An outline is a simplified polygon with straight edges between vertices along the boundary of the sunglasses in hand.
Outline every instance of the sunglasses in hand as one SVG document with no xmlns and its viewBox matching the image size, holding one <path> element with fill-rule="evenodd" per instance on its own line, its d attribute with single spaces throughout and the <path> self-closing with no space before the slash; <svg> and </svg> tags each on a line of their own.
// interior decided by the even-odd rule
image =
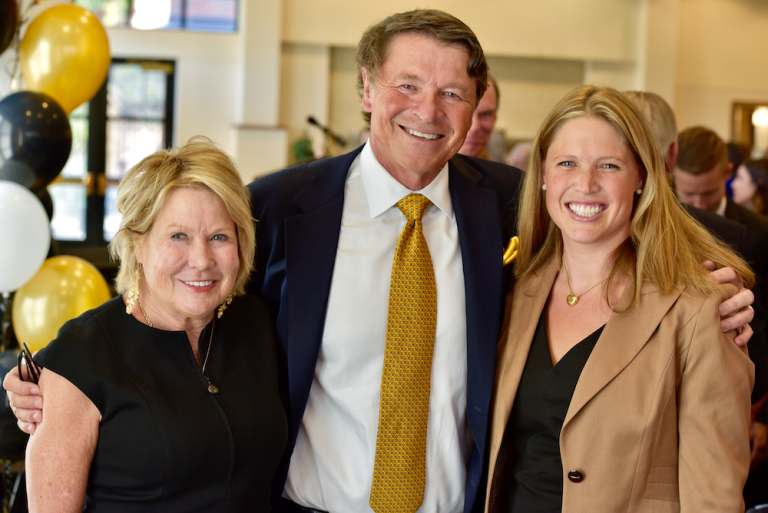
<svg viewBox="0 0 768 513">
<path fill-rule="evenodd" d="M 41 369 L 33 360 L 29 350 L 25 343 L 22 343 L 23 347 L 17 357 L 17 365 L 20 379 L 37 384 L 39 380 Z"/>
</svg>

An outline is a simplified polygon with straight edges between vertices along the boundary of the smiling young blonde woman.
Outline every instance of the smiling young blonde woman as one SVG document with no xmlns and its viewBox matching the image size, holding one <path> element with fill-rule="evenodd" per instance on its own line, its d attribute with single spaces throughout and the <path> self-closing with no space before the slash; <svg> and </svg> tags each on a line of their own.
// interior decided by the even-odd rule
<svg viewBox="0 0 768 513">
<path fill-rule="evenodd" d="M 645 118 L 627 98 L 613 89 L 584 86 L 567 95 L 547 117 L 532 147 L 531 168 L 525 177 L 519 223 L 521 250 L 515 265 L 518 282 L 508 301 L 507 319 L 501 340 L 492 424 L 487 510 L 494 512 L 656 512 L 743 511 L 741 492 L 749 466 L 748 434 L 753 367 L 747 356 L 720 330 L 718 306 L 727 291 L 710 280 L 700 262 L 707 260 L 733 268 L 748 284 L 754 280 L 750 269 L 682 210 L 667 184 L 663 161 Z"/>
</svg>

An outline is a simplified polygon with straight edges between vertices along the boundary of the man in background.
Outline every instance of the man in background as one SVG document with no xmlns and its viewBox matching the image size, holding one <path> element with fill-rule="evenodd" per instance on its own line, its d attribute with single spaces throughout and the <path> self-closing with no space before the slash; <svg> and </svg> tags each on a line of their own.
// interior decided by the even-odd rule
<svg viewBox="0 0 768 513">
<path fill-rule="evenodd" d="M 498 86 L 494 78 L 488 74 L 488 88 L 473 115 L 472 124 L 459 154 L 486 159 L 490 159 L 487 148 L 496 123 L 500 96 Z M 532 141 L 519 141 L 513 145 L 505 160 L 507 164 L 522 170 L 526 170 Z"/>
<path fill-rule="evenodd" d="M 511 278 L 511 266 L 502 267 L 502 254 L 515 226 L 514 198 L 521 175 L 502 164 L 458 155 L 474 117 L 486 122 L 484 102 L 491 98 L 490 116 L 495 119 L 496 93 L 487 91 L 487 63 L 475 35 L 463 22 L 439 10 L 417 10 L 390 16 L 366 30 L 357 48 L 358 85 L 365 119 L 370 125 L 370 138 L 366 145 L 348 154 L 264 176 L 249 186 L 253 199 L 253 218 L 258 219 L 256 268 L 250 288 L 274 308 L 289 400 L 290 430 L 287 473 L 274 478 L 282 490 L 280 513 L 311 512 L 469 511 L 484 500 L 481 485 L 497 346 L 506 286 Z M 408 251 L 411 230 L 425 245 L 407 265 L 425 288 L 431 280 L 432 293 L 390 295 L 405 286 L 399 255 Z M 394 439 L 389 425 L 414 425 L 406 440 Z M 393 339 L 411 331 L 428 334 L 426 343 Z M 413 393 L 393 404 L 388 398 L 409 388 Z M 424 206 L 418 214 L 408 202 L 410 198 Z M 402 378 L 408 368 L 419 370 L 405 382 Z M 412 269 L 429 260 L 431 269 Z M 415 305 L 425 318 L 416 320 Z"/>
<path fill-rule="evenodd" d="M 675 188 L 680 201 L 688 205 L 717 214 L 718 216 L 738 222 L 746 228 L 751 241 L 751 263 L 759 279 L 758 283 L 762 283 L 768 273 L 768 218 L 753 212 L 733 202 L 726 194 L 726 183 L 731 174 L 732 166 L 728 161 L 727 146 L 715 132 L 702 126 L 695 126 L 682 131 L 678 137 L 678 153 L 673 175 Z"/>
<path fill-rule="evenodd" d="M 461 148 L 458 154 L 485 159 L 488 159 L 487 146 L 490 140 L 496 122 L 499 102 L 499 95 L 497 82 L 488 74 L 488 88 L 478 104 L 473 114 L 471 127 Z"/>
</svg>

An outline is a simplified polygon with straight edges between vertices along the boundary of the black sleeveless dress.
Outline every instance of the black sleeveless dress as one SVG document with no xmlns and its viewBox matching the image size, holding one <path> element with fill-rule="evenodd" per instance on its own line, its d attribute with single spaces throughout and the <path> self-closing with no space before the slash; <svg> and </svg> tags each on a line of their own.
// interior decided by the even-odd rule
<svg viewBox="0 0 768 513">
<path fill-rule="evenodd" d="M 559 438 L 569 405 L 581 373 L 605 326 L 601 327 L 576 345 L 553 366 L 547 337 L 545 308 L 540 317 L 498 455 L 496 475 L 494 479 L 491 504 L 493 513 L 559 513 L 562 508 L 563 482 L 563 471 L 559 445 Z"/>
<path fill-rule="evenodd" d="M 288 425 L 278 390 L 277 350 L 266 305 L 254 296 L 237 297 L 221 317 L 204 328 L 199 341 L 200 355 L 207 354 L 212 327 L 214 331 L 206 373 L 220 393 L 210 394 L 185 332 L 170 332 L 151 328 L 127 314 L 120 296 L 64 325 L 55 340 L 35 358 L 38 363 L 72 382 L 93 402 L 102 414 L 98 443 L 88 477 L 86 512 L 268 512 L 272 479 L 286 445 Z"/>
</svg>

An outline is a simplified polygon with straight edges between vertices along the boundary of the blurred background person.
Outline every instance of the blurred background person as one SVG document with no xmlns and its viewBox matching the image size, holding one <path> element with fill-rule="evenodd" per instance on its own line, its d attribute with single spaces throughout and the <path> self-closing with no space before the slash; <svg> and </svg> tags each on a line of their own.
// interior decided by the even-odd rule
<svg viewBox="0 0 768 513">
<path fill-rule="evenodd" d="M 738 169 L 744 161 L 748 160 L 750 155 L 750 148 L 745 145 L 733 142 L 729 142 L 727 145 L 728 160 L 731 165 L 732 173 L 727 182 L 726 183 L 726 192 L 729 197 L 733 197 L 732 184 Z"/>
<path fill-rule="evenodd" d="M 678 137 L 679 152 L 673 175 L 676 192 L 681 202 L 715 213 L 722 217 L 733 220 L 745 226 L 752 241 L 752 264 L 760 283 L 764 280 L 768 269 L 768 218 L 737 204 L 726 195 L 726 182 L 731 173 L 731 165 L 728 161 L 726 145 L 714 131 L 701 126 L 695 126 L 682 131 Z"/>
<path fill-rule="evenodd" d="M 749 160 L 750 153 L 750 149 L 745 145 L 733 142 L 729 142 L 727 145 L 728 161 L 732 164 L 732 168 L 735 172 L 744 161 Z"/>
<path fill-rule="evenodd" d="M 496 124 L 500 98 L 498 84 L 492 76 L 488 75 L 488 88 L 479 103 L 473 115 L 471 127 L 459 152 L 460 154 L 490 160 L 489 145 Z M 531 145 L 531 141 L 521 141 L 514 144 L 505 160 L 507 164 L 525 171 L 529 157 Z"/>
<path fill-rule="evenodd" d="M 758 160 L 749 160 L 739 165 L 731 182 L 732 196 L 734 202 L 750 210 L 759 214 L 765 214 L 768 207 L 768 159 L 760 159 Z"/>
<path fill-rule="evenodd" d="M 527 170 L 532 145 L 532 141 L 519 141 L 513 145 L 508 154 L 506 163 L 511 166 L 516 167 L 524 171 Z"/>
<path fill-rule="evenodd" d="M 488 74 L 488 88 L 478 104 L 473 114 L 471 127 L 459 152 L 460 154 L 484 159 L 488 159 L 487 147 L 492 135 L 497 118 L 499 99 L 498 87 L 496 81 Z"/>
</svg>

